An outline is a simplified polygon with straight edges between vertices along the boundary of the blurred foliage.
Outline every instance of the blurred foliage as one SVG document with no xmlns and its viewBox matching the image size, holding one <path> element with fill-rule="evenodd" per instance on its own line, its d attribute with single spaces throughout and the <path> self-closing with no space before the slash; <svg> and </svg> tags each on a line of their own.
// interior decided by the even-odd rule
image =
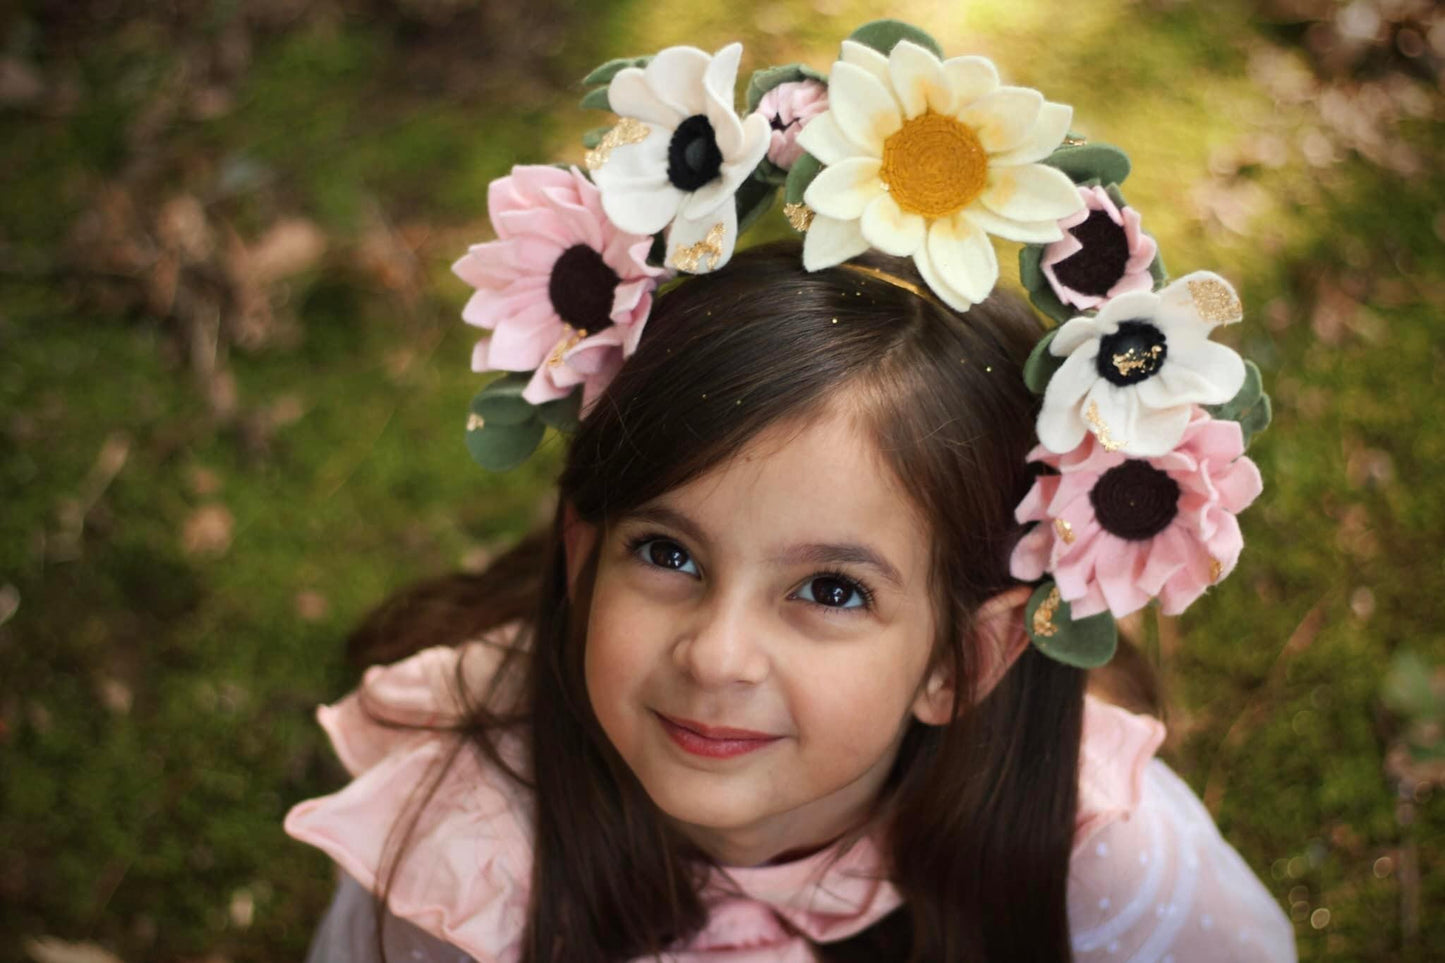
<svg viewBox="0 0 1445 963">
<path fill-rule="evenodd" d="M 505 478 L 476 471 L 462 450 L 471 334 L 456 319 L 465 291 L 446 268 L 485 231 L 486 185 L 515 162 L 581 158 L 577 79 L 598 62 L 678 43 L 746 42 L 750 64 L 830 63 L 838 39 L 879 9 L 853 0 L 778 0 L 709 6 L 668 1 L 230 0 L 145 5 L 29 1 L 0 14 L 0 731 L 0 959 L 43 958 L 59 945 L 103 947 L 125 959 L 298 959 L 333 886 L 326 858 L 284 839 L 279 822 L 289 805 L 342 783 L 310 710 L 353 685 L 340 638 L 365 609 L 415 577 L 479 565 L 539 518 L 557 447 Z M 951 5 L 912 0 L 887 11 L 927 26 L 950 53 L 985 53 L 1011 78 L 1073 105 L 1084 133 L 1126 147 L 1136 164 L 1129 191 L 1176 273 L 1211 267 L 1237 280 L 1250 316 L 1227 335 L 1262 367 L 1277 419 L 1252 447 L 1268 491 L 1243 520 L 1250 546 L 1236 575 L 1162 635 L 1159 660 L 1170 698 L 1168 758 L 1201 794 L 1225 832 L 1294 917 L 1304 959 L 1445 959 L 1445 933 L 1423 924 L 1445 908 L 1445 830 L 1438 777 L 1442 632 L 1445 428 L 1434 414 L 1434 385 L 1445 380 L 1445 176 L 1440 175 L 1445 16 L 1413 0 L 988 1 Z"/>
</svg>

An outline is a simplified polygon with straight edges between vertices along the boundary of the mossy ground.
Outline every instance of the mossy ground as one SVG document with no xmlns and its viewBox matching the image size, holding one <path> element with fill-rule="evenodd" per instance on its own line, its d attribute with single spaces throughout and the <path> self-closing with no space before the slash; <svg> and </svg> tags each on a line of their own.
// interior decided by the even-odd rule
<svg viewBox="0 0 1445 963">
<path fill-rule="evenodd" d="M 601 60 L 683 41 L 711 48 L 741 38 L 752 63 L 829 62 L 835 41 L 878 8 L 847 0 L 709 5 L 630 1 L 551 7 L 557 18 L 517 76 L 470 61 L 466 37 L 449 37 L 444 2 L 267 22 L 228 81 L 228 108 L 145 125 L 190 48 L 223 34 L 247 5 L 219 4 L 178 34 L 174 24 L 135 18 L 89 30 L 24 12 L 10 20 L 8 48 L 50 82 L 69 77 L 82 93 L 67 110 L 0 109 L 0 286 L 0 588 L 19 605 L 0 628 L 0 956 L 23 959 L 22 940 L 46 935 L 101 944 L 127 959 L 298 959 L 332 887 L 328 862 L 280 833 L 287 807 L 342 782 L 310 711 L 353 685 L 340 640 L 365 609 L 407 581 L 472 563 L 533 524 L 555 464 L 555 446 L 518 473 L 492 478 L 471 467 L 460 443 L 472 333 L 456 320 L 466 290 L 446 270 L 468 241 L 484 237 L 486 184 L 516 161 L 580 160 L 579 133 L 598 122 L 577 109 L 570 80 Z M 1127 148 L 1136 168 L 1125 189 L 1177 273 L 1207 266 L 1239 282 L 1250 317 L 1227 335 L 1263 367 L 1277 419 L 1251 450 L 1266 476 L 1267 493 L 1243 519 L 1249 547 L 1236 574 L 1163 635 L 1172 734 L 1165 756 L 1205 798 L 1221 827 L 1296 919 L 1304 959 L 1421 960 L 1445 957 L 1445 934 L 1427 923 L 1445 907 L 1444 849 L 1445 805 L 1425 787 L 1403 800 L 1385 757 L 1400 727 L 1380 702 L 1391 657 L 1402 648 L 1445 663 L 1442 629 L 1445 425 L 1435 414 L 1434 386 L 1444 377 L 1445 183 L 1431 160 L 1414 173 L 1337 137 L 1327 164 L 1310 132 L 1333 136 L 1306 60 L 1285 28 L 1253 18 L 1245 4 L 989 3 L 943 5 L 915 0 L 888 12 L 928 26 L 948 51 L 986 53 L 1010 79 L 1074 104 L 1082 131 Z M 116 279 L 75 260 L 72 226 L 108 184 L 146 182 L 141 211 L 179 192 L 203 197 L 209 217 L 253 239 L 283 216 L 308 218 L 328 238 L 328 254 L 272 290 L 293 336 L 223 353 L 229 387 L 192 361 L 175 318 L 105 291 Z M 1430 83 L 1426 114 L 1404 114 L 1385 134 L 1428 160 L 1441 155 L 1438 91 Z M 168 166 L 149 182 L 135 167 L 159 151 Z M 376 237 L 393 242 L 390 260 L 367 253 Z M 1347 79 L 1350 91 L 1380 81 L 1378 72 Z"/>
</svg>

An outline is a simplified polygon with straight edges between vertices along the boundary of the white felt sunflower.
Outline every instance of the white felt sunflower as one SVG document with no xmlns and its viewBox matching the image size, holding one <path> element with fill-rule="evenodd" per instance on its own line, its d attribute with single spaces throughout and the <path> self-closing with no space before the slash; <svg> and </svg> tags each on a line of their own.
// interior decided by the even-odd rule
<svg viewBox="0 0 1445 963">
<path fill-rule="evenodd" d="M 667 228 L 667 266 L 699 274 L 721 268 L 730 258 L 736 244 L 737 218 L 734 196 L 741 183 L 751 175 L 768 150 L 771 133 L 767 119 L 758 113 L 741 120 L 735 110 L 735 83 L 742 47 L 734 42 L 712 56 L 694 47 L 680 46 L 663 50 L 644 67 L 622 68 L 610 81 L 607 101 L 622 119 L 587 160 L 594 182 L 601 192 L 604 212 L 619 229 L 634 234 L 653 234 Z"/>
<path fill-rule="evenodd" d="M 829 76 L 829 110 L 811 121 L 798 142 L 825 167 L 804 193 L 804 202 L 816 213 L 804 243 L 804 266 L 811 271 L 838 264 L 872 247 L 897 256 L 911 256 L 936 295 L 960 311 L 988 296 L 998 278 L 998 264 L 989 235 L 1030 243 L 1047 243 L 1063 237 L 1057 222 L 1083 207 L 1074 183 L 1060 171 L 1039 163 L 1064 141 L 1072 116 L 1072 107 L 1046 101 L 1036 90 L 1000 85 L 996 68 L 985 57 L 967 56 L 943 61 L 919 44 L 901 39 L 887 57 L 863 44 L 846 40 Z"/>
<path fill-rule="evenodd" d="M 1054 357 L 1066 359 L 1048 382 L 1037 426 L 1039 441 L 1049 450 L 1062 455 L 1076 449 L 1091 431 L 1105 451 L 1137 456 L 1159 457 L 1173 450 L 1185 433 L 1196 405 L 1218 405 L 1231 401 L 1243 386 L 1247 372 L 1242 358 L 1231 348 L 1208 340 L 1213 328 L 1241 320 L 1243 310 L 1234 288 L 1213 272 L 1199 271 L 1178 279 L 1157 293 L 1138 291 L 1119 295 L 1106 302 L 1097 315 L 1075 317 L 1057 329 L 1046 348 Z"/>
</svg>

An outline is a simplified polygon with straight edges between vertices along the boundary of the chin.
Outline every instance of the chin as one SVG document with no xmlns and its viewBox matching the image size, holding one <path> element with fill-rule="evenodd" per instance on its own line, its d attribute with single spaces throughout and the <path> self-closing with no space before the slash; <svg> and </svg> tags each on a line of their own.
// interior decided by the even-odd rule
<svg viewBox="0 0 1445 963">
<path fill-rule="evenodd" d="M 748 828 L 765 816 L 757 807 L 757 794 L 742 787 L 709 785 L 707 780 L 689 781 L 690 785 L 682 786 L 676 776 L 665 780 L 665 786 L 657 787 L 644 782 L 644 788 L 655 805 L 667 816 L 681 823 L 717 831 L 735 831 Z"/>
</svg>

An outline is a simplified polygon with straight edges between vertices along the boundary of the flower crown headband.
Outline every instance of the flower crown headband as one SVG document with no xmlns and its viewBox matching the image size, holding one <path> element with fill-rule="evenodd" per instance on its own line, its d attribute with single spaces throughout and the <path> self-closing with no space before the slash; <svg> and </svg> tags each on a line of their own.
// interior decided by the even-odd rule
<svg viewBox="0 0 1445 963">
<path fill-rule="evenodd" d="M 488 208 L 497 240 L 472 246 L 453 268 L 475 290 L 462 316 L 492 334 L 474 348 L 473 370 L 506 372 L 473 398 L 466 436 L 469 452 L 486 469 L 507 470 L 531 456 L 548 426 L 570 432 L 637 346 L 659 286 L 679 274 L 708 273 L 729 262 L 739 236 L 784 194 L 784 215 L 803 238 L 803 265 L 809 272 L 842 264 L 965 312 L 992 292 L 999 270 L 990 235 L 1021 243 L 1020 278 L 1036 308 L 1056 323 L 1027 359 L 1025 381 L 1043 399 L 1031 461 L 1041 469 L 1015 516 L 1029 526 L 1010 558 L 1014 577 L 1038 584 L 1024 613 L 1032 644 L 1054 659 L 1085 668 L 1107 663 L 1117 644 L 1116 620 L 1157 599 L 1165 615 L 1176 615 L 1234 568 L 1244 542 L 1235 516 L 1258 496 L 1262 479 L 1244 449 L 1271 417 L 1257 366 L 1208 338 L 1213 328 L 1242 319 L 1241 302 L 1227 280 L 1203 270 L 1170 282 L 1153 240 L 1119 190 L 1131 167 L 1123 151 L 1071 135 L 1072 109 L 1025 88 L 1002 85 L 991 61 L 974 55 L 945 59 L 935 40 L 914 26 L 883 19 L 850 34 L 828 76 L 800 64 L 758 70 L 747 85 L 745 115 L 734 108 L 740 44 L 709 54 L 692 47 L 670 47 L 651 57 L 610 61 L 588 75 L 583 106 L 614 111 L 619 121 L 584 136 L 586 174 L 574 167 L 519 166 L 489 186 Z M 847 261 L 870 249 L 912 259 L 929 289 Z"/>
</svg>

